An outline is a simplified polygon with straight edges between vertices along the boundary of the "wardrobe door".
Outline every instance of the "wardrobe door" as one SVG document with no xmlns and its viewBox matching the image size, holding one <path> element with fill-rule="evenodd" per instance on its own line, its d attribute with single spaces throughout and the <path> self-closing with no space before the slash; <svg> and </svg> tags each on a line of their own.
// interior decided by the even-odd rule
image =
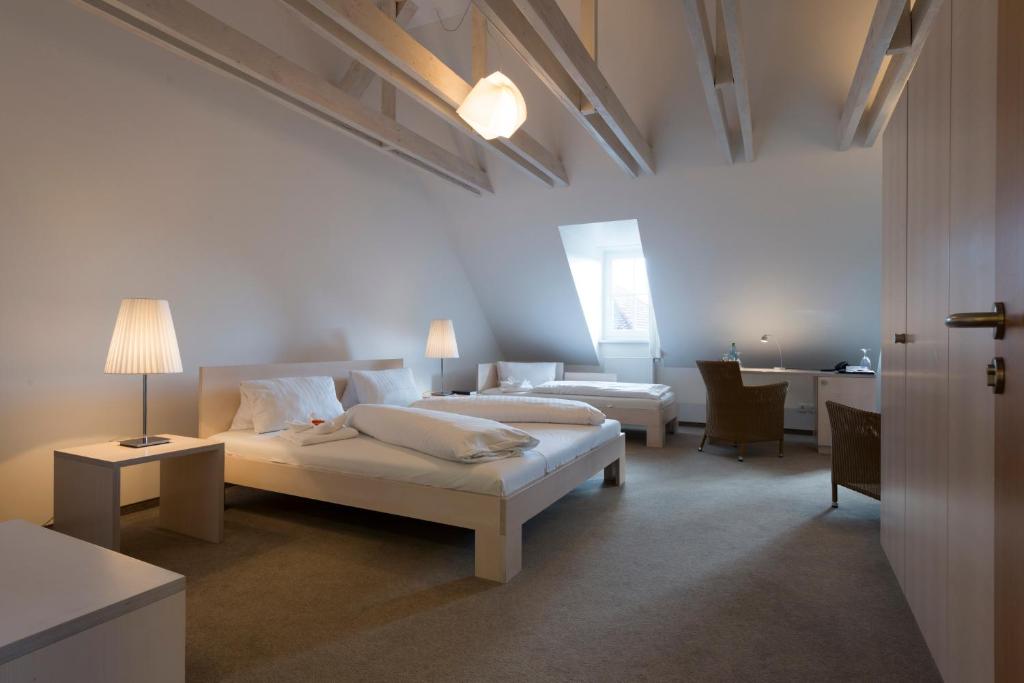
<svg viewBox="0 0 1024 683">
<path fill-rule="evenodd" d="M 994 674 L 994 395 L 986 385 L 984 370 L 995 351 L 995 342 L 989 329 L 954 329 L 949 331 L 949 467 L 948 512 L 949 536 L 948 617 L 949 646 L 948 667 L 943 673 L 947 681 L 991 681 Z M 953 0 L 952 25 L 950 211 L 949 312 L 987 310 L 994 302 L 997 36 L 997 0 Z"/>
<path fill-rule="evenodd" d="M 905 335 L 907 328 L 907 98 L 906 91 L 895 109 L 883 139 L 883 254 L 882 311 L 881 412 L 882 434 L 881 487 L 881 542 L 900 584 L 904 585 L 906 481 L 906 342 L 897 340 L 896 335 Z"/>
<path fill-rule="evenodd" d="M 949 259 L 951 3 L 946 2 L 924 47 L 908 87 L 907 328 L 911 341 L 907 346 L 907 450 L 905 593 L 939 668 L 946 671 L 947 635 L 948 528 L 947 523 L 948 452 L 948 333 L 944 325 L 949 299 Z"/>
</svg>

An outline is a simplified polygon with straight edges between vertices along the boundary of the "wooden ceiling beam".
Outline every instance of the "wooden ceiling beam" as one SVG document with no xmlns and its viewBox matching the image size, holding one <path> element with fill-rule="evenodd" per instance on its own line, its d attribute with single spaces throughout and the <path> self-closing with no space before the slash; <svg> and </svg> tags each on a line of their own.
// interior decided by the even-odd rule
<svg viewBox="0 0 1024 683">
<path fill-rule="evenodd" d="M 577 33 L 573 28 L 555 0 L 520 0 L 520 6 L 527 6 L 535 16 L 534 26 L 548 47 L 575 82 L 582 94 L 633 157 L 634 161 L 643 173 L 653 174 L 655 170 L 653 154 L 645 138 L 606 79 Z"/>
<path fill-rule="evenodd" d="M 373 71 L 354 58 L 345 74 L 339 82 L 339 86 L 349 94 L 355 97 L 361 97 L 369 86 L 377 76 Z M 399 9 L 396 20 L 399 25 L 405 27 L 415 15 L 418 7 L 412 0 L 406 0 Z"/>
<path fill-rule="evenodd" d="M 454 112 L 473 87 L 393 21 L 389 20 L 370 0 L 280 0 L 295 11 L 319 34 L 363 63 L 383 79 L 391 83 L 477 140 L 483 140 Z M 521 129 L 510 138 L 497 138 L 487 143 L 512 160 L 521 168 L 550 186 L 566 186 L 568 178 L 560 159 Z"/>
<path fill-rule="evenodd" d="M 908 1 L 909 0 L 878 0 L 869 28 L 864 47 L 861 53 L 841 117 L 839 125 L 839 150 L 849 149 L 853 142 L 867 106 L 869 97 Z"/>
<path fill-rule="evenodd" d="M 539 78 L 565 107 L 584 127 L 619 166 L 632 177 L 637 177 L 641 171 L 636 161 L 599 114 L 591 107 L 575 82 L 512 0 L 474 0 L 475 5 L 486 18 L 502 35 Z"/>
<path fill-rule="evenodd" d="M 864 117 L 866 130 L 864 144 L 867 148 L 873 146 L 887 125 L 913 70 L 941 9 L 943 0 L 917 0 L 912 8 L 910 24 L 912 29 L 911 45 L 905 51 L 893 55 L 883 77 L 871 106 Z"/>
<path fill-rule="evenodd" d="M 704 0 L 683 0 L 684 16 L 694 50 L 699 79 L 703 88 L 715 135 L 729 163 L 733 163 L 733 157 L 723 97 L 720 89 L 716 87 L 715 72 L 716 51 L 712 40 L 712 36 Z"/>
<path fill-rule="evenodd" d="M 397 91 L 395 86 L 388 82 L 382 82 L 380 89 L 381 104 L 380 109 L 382 113 L 392 119 L 397 119 Z M 382 5 L 382 9 L 388 17 L 392 17 L 397 20 L 398 7 L 395 0 L 383 0 Z"/>
<path fill-rule="evenodd" d="M 714 60 L 714 78 L 716 87 L 721 89 L 734 85 L 734 78 L 729 50 L 726 48 L 728 41 L 725 24 L 725 16 L 723 11 L 717 11 L 715 20 L 716 28 L 713 48 Z"/>
<path fill-rule="evenodd" d="M 289 61 L 258 42 L 183 0 L 75 0 L 78 4 L 93 10 L 159 45 L 254 86 L 295 109 L 345 132 L 376 149 L 391 153 L 477 194 L 494 191 L 486 172 L 363 104 L 326 80 Z"/>
<path fill-rule="evenodd" d="M 716 48 L 717 54 L 728 54 L 734 94 L 745 160 L 750 163 L 754 158 L 753 131 L 746 63 L 742 47 L 737 0 L 721 0 L 719 11 L 724 29 L 724 34 L 727 50 L 720 44 Z"/>
<path fill-rule="evenodd" d="M 890 55 L 896 54 L 907 51 L 910 47 L 912 40 L 912 30 L 911 19 L 910 0 L 906 0 L 903 4 L 903 10 L 888 48 L 886 52 Z"/>
<path fill-rule="evenodd" d="M 474 84 L 488 75 L 487 67 L 488 63 L 487 56 L 488 49 L 487 30 L 487 20 L 476 6 L 471 5 L 469 10 L 471 15 L 471 80 Z"/>
<path fill-rule="evenodd" d="M 598 62 L 598 13 L 597 0 L 580 0 L 580 26 L 579 35 L 588 53 L 594 61 Z M 588 100 L 583 102 L 582 109 L 585 114 L 592 114 L 595 110 L 592 104 Z"/>
</svg>

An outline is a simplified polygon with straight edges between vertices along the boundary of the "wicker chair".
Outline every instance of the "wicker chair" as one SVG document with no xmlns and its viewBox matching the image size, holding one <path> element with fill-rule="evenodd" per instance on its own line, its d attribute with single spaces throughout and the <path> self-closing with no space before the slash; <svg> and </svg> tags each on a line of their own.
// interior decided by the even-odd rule
<svg viewBox="0 0 1024 683">
<path fill-rule="evenodd" d="M 737 445 L 739 449 L 738 460 L 742 462 L 747 443 L 777 441 L 779 457 L 783 454 L 784 422 L 784 403 L 789 382 L 766 385 L 743 386 L 739 363 L 732 361 L 696 361 L 707 389 L 707 415 L 705 431 L 698 450 L 702 451 L 707 440 L 723 440 Z"/>
<path fill-rule="evenodd" d="M 826 401 L 832 432 L 832 507 L 838 507 L 838 486 L 842 486 L 880 501 L 880 414 L 858 409 L 830 401 Z"/>
</svg>

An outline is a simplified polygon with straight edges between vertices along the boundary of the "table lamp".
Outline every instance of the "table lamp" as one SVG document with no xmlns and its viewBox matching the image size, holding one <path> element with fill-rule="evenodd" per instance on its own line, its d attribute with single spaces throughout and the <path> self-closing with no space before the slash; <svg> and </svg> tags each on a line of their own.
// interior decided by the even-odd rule
<svg viewBox="0 0 1024 683">
<path fill-rule="evenodd" d="M 449 395 L 453 392 L 444 391 L 444 380 L 443 359 L 459 358 L 459 354 L 452 321 L 445 319 L 437 319 L 431 321 L 429 329 L 425 355 L 427 358 L 440 359 L 441 365 L 441 391 L 431 393 L 438 396 Z"/>
<path fill-rule="evenodd" d="M 764 334 L 760 339 L 760 343 L 767 343 L 770 337 L 774 341 L 777 347 L 779 355 L 779 365 L 772 369 L 784 369 L 782 358 L 782 351 L 781 346 L 778 341 L 776 335 Z"/>
<path fill-rule="evenodd" d="M 142 436 L 119 442 L 121 446 L 137 448 L 168 443 L 169 438 L 147 435 L 147 378 L 149 374 L 181 373 L 183 369 L 168 300 L 131 298 L 122 300 L 115 324 L 104 371 L 108 374 L 142 374 Z"/>
</svg>

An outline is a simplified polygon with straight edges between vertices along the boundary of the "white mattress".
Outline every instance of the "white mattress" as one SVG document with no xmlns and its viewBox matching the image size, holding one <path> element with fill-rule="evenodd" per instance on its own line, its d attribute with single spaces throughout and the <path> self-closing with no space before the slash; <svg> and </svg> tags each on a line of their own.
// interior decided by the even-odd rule
<svg viewBox="0 0 1024 683">
<path fill-rule="evenodd" d="M 616 407 L 624 408 L 652 409 L 662 406 L 667 406 L 675 401 L 674 392 L 670 391 L 666 392 L 656 399 L 652 398 L 635 398 L 592 396 L 528 392 L 502 392 L 501 388 L 494 387 L 479 392 L 488 395 L 500 394 L 517 396 L 532 396 L 553 399 L 562 399 L 580 401 L 587 403 L 599 409 Z"/>
<path fill-rule="evenodd" d="M 601 425 L 557 425 L 542 423 L 509 423 L 537 437 L 541 444 L 521 456 L 484 463 L 466 464 L 447 461 L 409 449 L 387 444 L 364 435 L 351 439 L 308 446 L 296 446 L 272 433 L 259 435 L 250 430 L 225 431 L 209 438 L 225 443 L 226 457 L 281 463 L 316 470 L 336 471 L 354 475 L 394 480 L 490 495 L 508 496 L 619 435 L 622 426 L 614 420 L 607 420 Z"/>
</svg>

